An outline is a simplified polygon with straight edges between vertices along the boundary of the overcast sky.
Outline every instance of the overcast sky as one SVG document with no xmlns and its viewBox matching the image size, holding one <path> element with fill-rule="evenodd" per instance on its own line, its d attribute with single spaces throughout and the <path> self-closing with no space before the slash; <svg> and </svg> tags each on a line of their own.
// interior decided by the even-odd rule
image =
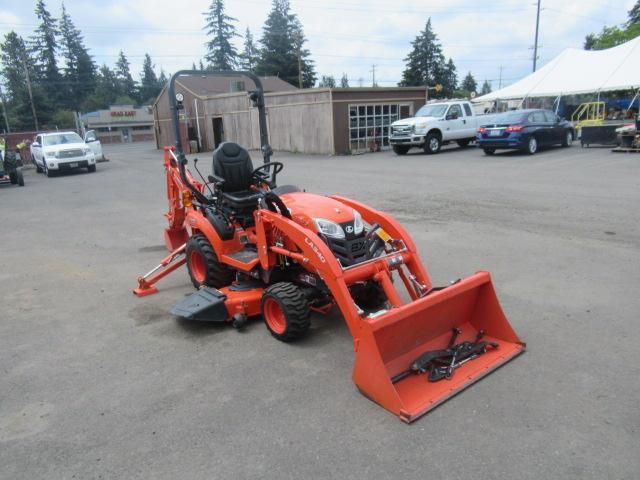
<svg viewBox="0 0 640 480">
<path fill-rule="evenodd" d="M 318 75 L 330 74 L 338 78 L 346 72 L 353 87 L 361 78 L 364 86 L 370 85 L 374 63 L 378 85 L 391 86 L 400 80 L 405 58 L 410 49 L 410 43 L 429 17 L 447 55 L 453 58 L 460 78 L 470 70 L 479 82 L 488 79 L 496 89 L 502 65 L 502 86 L 522 78 L 530 72 L 536 13 L 535 0 L 496 0 L 479 2 L 474 0 L 329 0 L 291 0 L 292 9 L 302 22 Z M 167 73 L 189 67 L 204 55 L 203 13 L 211 0 L 66 0 L 65 4 L 75 23 L 82 31 L 96 62 L 112 66 L 121 48 L 131 61 L 134 78 L 138 79 L 143 53 L 150 53 L 158 71 L 162 67 Z M 564 49 L 570 47 L 581 48 L 587 33 L 601 30 L 602 26 L 622 23 L 635 0 L 542 0 L 539 65 L 543 65 Z M 32 34 L 36 21 L 34 10 L 35 0 L 0 0 L 0 32 L 5 33 L 12 29 L 26 37 Z M 247 26 L 259 38 L 271 4 L 271 0 L 226 0 L 228 14 L 237 19 L 236 25 L 242 34 Z M 60 1 L 46 1 L 48 8 L 57 17 L 60 11 Z M 240 50 L 242 37 L 235 42 Z"/>
</svg>

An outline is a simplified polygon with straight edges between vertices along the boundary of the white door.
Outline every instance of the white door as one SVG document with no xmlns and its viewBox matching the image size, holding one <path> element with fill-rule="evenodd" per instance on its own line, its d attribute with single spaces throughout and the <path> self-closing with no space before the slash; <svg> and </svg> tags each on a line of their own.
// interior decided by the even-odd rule
<svg viewBox="0 0 640 480">
<path fill-rule="evenodd" d="M 102 151 L 101 142 L 98 140 L 94 130 L 90 130 L 86 132 L 84 140 L 91 149 L 95 156 L 97 160 L 102 158 Z"/>
<path fill-rule="evenodd" d="M 463 111 L 460 104 L 452 104 L 449 108 L 446 114 L 443 127 L 443 140 L 454 140 L 467 137 L 464 127 Z"/>
<path fill-rule="evenodd" d="M 43 155 L 42 136 L 38 135 L 34 143 L 31 148 L 33 156 L 35 160 L 38 165 L 44 166 Z"/>
</svg>

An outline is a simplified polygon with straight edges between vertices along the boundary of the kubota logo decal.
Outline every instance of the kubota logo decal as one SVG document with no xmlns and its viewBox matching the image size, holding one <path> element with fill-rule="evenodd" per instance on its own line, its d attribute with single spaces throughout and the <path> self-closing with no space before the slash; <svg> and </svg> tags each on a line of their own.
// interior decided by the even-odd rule
<svg viewBox="0 0 640 480">
<path fill-rule="evenodd" d="M 305 237 L 305 243 L 307 243 L 317 255 L 321 262 L 325 263 L 325 258 L 324 256 L 318 248 L 318 247 L 313 244 L 309 239 L 310 238 Z"/>
</svg>

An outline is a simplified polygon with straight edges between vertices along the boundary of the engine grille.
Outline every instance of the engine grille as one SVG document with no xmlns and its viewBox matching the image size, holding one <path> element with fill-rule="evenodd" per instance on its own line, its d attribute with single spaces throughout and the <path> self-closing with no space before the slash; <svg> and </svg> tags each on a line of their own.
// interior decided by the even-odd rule
<svg viewBox="0 0 640 480">
<path fill-rule="evenodd" d="M 69 149 L 67 150 L 60 150 L 58 153 L 58 158 L 71 158 L 80 157 L 84 156 L 84 151 L 80 149 Z"/>
<path fill-rule="evenodd" d="M 399 126 L 393 126 L 392 129 L 392 134 L 397 135 L 409 135 L 411 132 L 412 127 L 409 125 L 401 125 Z"/>
</svg>

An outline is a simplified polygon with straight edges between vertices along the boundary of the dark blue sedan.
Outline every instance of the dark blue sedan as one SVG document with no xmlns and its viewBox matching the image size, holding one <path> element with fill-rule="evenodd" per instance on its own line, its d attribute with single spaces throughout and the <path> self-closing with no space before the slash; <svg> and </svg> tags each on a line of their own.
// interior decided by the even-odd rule
<svg viewBox="0 0 640 480">
<path fill-rule="evenodd" d="M 571 146 L 575 133 L 571 123 L 559 117 L 552 111 L 540 109 L 528 109 L 507 112 L 493 116 L 490 123 L 479 127 L 477 131 L 476 141 L 478 146 L 483 149 L 486 155 L 493 155 L 497 149 L 518 149 L 532 155 L 542 147 L 554 145 Z"/>
</svg>

